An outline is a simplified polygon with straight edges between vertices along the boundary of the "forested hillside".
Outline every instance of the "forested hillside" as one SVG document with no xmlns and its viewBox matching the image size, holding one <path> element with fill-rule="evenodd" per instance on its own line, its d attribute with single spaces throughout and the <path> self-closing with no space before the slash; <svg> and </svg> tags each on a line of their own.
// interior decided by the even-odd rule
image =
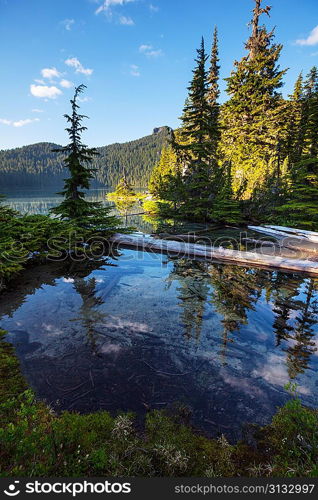
<svg viewBox="0 0 318 500">
<path fill-rule="evenodd" d="M 98 183 L 105 185 L 116 185 L 122 176 L 124 168 L 127 176 L 135 186 L 146 186 L 153 168 L 160 157 L 161 151 L 169 133 L 169 127 L 163 127 L 155 130 L 153 134 L 134 141 L 121 144 L 118 143 L 98 148 L 100 155 L 94 161 L 93 166 L 97 169 L 96 176 Z M 61 183 L 62 179 L 67 176 L 67 172 L 63 165 L 63 155 L 59 153 L 53 153 L 52 149 L 60 146 L 50 143 L 40 143 L 10 150 L 0 151 L 0 184 L 2 188 L 19 187 L 32 187 L 39 188 Z"/>
</svg>

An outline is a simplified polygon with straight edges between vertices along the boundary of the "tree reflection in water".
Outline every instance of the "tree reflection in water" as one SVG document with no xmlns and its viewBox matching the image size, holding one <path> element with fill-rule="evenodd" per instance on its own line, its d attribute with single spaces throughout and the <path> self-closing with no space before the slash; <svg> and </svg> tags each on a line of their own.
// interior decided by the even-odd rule
<svg viewBox="0 0 318 500">
<path fill-rule="evenodd" d="M 79 316 L 70 321 L 78 321 L 82 323 L 88 340 L 91 346 L 92 352 L 94 355 L 98 355 L 97 342 L 98 333 L 96 331 L 97 324 L 105 321 L 107 314 L 97 309 L 104 304 L 104 300 L 96 295 L 97 293 L 96 287 L 97 283 L 96 278 L 89 278 L 86 282 L 84 278 L 74 278 L 74 288 L 81 297 L 82 301 L 82 304 L 79 310 Z"/>
<path fill-rule="evenodd" d="M 283 385 L 290 379 L 298 382 L 306 405 L 317 406 L 315 388 L 316 376 L 313 370 L 317 365 L 315 334 L 318 319 L 317 281 L 295 273 L 285 273 L 199 261 L 144 254 L 141 259 L 134 250 L 123 250 L 121 258 L 102 259 L 95 261 L 54 263 L 27 270 L 1 297 L 0 306 L 1 325 L 9 331 L 8 339 L 15 345 L 24 370 L 39 397 L 54 405 L 58 398 L 61 409 L 72 409 L 83 412 L 105 408 L 115 411 L 134 411 L 139 415 L 151 408 L 169 408 L 175 401 L 190 406 L 193 412 L 193 422 L 209 432 L 236 432 L 244 421 L 264 423 L 287 398 Z"/>
<path fill-rule="evenodd" d="M 233 343 L 242 326 L 248 324 L 248 313 L 255 310 L 255 306 L 264 292 L 267 303 L 273 301 L 273 311 L 274 315 L 273 328 L 276 338 L 276 345 L 280 346 L 284 340 L 285 344 L 286 360 L 290 379 L 294 379 L 299 373 L 303 373 L 308 366 L 311 355 L 317 351 L 314 328 L 318 321 L 317 280 L 303 277 L 298 274 L 277 272 L 229 265 L 216 264 L 212 265 L 204 262 L 182 259 L 174 262 L 173 268 L 168 279 L 170 285 L 175 280 L 179 282 L 177 287 L 179 306 L 182 310 L 180 318 L 184 328 L 184 336 L 188 339 L 194 338 L 199 342 L 206 303 L 209 301 L 221 317 L 222 330 L 220 354 L 223 366 L 227 364 L 227 348 L 229 343 Z M 299 292 L 304 284 L 303 293 Z"/>
</svg>

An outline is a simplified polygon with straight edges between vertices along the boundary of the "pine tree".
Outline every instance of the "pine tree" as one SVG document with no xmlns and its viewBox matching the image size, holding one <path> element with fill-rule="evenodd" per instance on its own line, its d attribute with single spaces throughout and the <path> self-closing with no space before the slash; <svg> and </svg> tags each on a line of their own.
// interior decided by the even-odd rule
<svg viewBox="0 0 318 500">
<path fill-rule="evenodd" d="M 167 189 L 170 178 L 172 176 L 176 173 L 177 169 L 177 158 L 173 148 L 171 144 L 167 144 L 163 149 L 161 154 L 160 159 L 156 166 L 155 166 L 151 175 L 148 187 L 151 194 L 160 199 L 165 199 L 165 194 Z"/>
<path fill-rule="evenodd" d="M 291 173 L 292 183 L 289 195 L 285 203 L 277 209 L 277 220 L 282 223 L 313 230 L 318 230 L 318 72 L 315 66 L 310 72 L 304 84 L 302 103 L 302 111 L 298 126 L 298 136 L 300 160 L 292 165 Z"/>
<path fill-rule="evenodd" d="M 207 101 L 210 107 L 210 134 L 211 148 L 210 153 L 216 163 L 217 161 L 217 153 L 220 137 L 220 125 L 219 123 L 220 107 L 218 100 L 220 95 L 219 84 L 219 76 L 220 70 L 218 44 L 218 37 L 217 26 L 214 30 L 210 62 L 210 67 L 207 79 L 207 93 L 206 95 Z"/>
<path fill-rule="evenodd" d="M 126 175 L 125 171 L 124 170 L 123 176 L 118 183 L 115 191 L 114 194 L 116 197 L 123 198 L 135 197 L 136 195 L 131 183 L 129 181 Z"/>
<path fill-rule="evenodd" d="M 58 216 L 62 219 L 70 219 L 81 225 L 88 227 L 92 226 L 96 229 L 105 228 L 110 228 L 116 224 L 116 219 L 108 216 L 109 209 L 103 208 L 101 203 L 97 202 L 90 202 L 85 199 L 85 190 L 89 190 L 91 178 L 94 178 L 94 169 L 91 167 L 94 157 L 99 154 L 95 148 L 89 148 L 82 143 L 81 136 L 83 132 L 88 128 L 82 125 L 83 119 L 87 117 L 78 113 L 79 106 L 77 102 L 79 96 L 87 86 L 81 85 L 75 89 L 74 97 L 70 100 L 72 109 L 72 115 L 64 114 L 65 118 L 70 125 L 66 129 L 69 135 L 70 140 L 69 144 L 61 148 L 52 151 L 67 155 L 64 162 L 70 173 L 70 177 L 65 179 L 64 190 L 60 194 L 65 197 L 61 204 L 51 210 L 52 213 Z"/>
<path fill-rule="evenodd" d="M 231 165 L 230 164 L 224 164 L 220 169 L 219 179 L 220 177 L 219 184 L 220 188 L 215 198 L 212 210 L 209 214 L 210 219 L 219 223 L 231 223 L 237 224 L 242 222 L 242 211 L 240 202 L 234 194 L 232 186 Z"/>
<path fill-rule="evenodd" d="M 9 221 L 12 217 L 19 215 L 17 214 L 19 213 L 12 209 L 8 206 L 4 204 L 3 203 L 3 202 L 5 198 L 3 195 L 0 195 L 0 222 L 5 222 Z"/>
<path fill-rule="evenodd" d="M 255 6 L 251 23 L 252 33 L 246 44 L 248 55 L 243 57 L 241 61 L 235 63 L 235 67 L 227 81 L 227 91 L 231 98 L 223 105 L 222 122 L 223 127 L 222 148 L 224 158 L 232 163 L 233 184 L 235 192 L 244 188 L 243 198 L 248 199 L 251 195 L 256 186 L 262 185 L 267 177 L 281 164 L 277 160 L 278 142 L 283 141 L 285 133 L 285 105 L 279 90 L 282 85 L 282 78 L 287 70 L 280 70 L 278 63 L 282 45 L 272 43 L 274 33 L 267 31 L 265 27 L 259 25 L 260 17 L 264 14 L 269 15 L 270 7 L 261 8 L 261 0 L 255 0 Z"/>
<path fill-rule="evenodd" d="M 304 85 L 304 125 L 305 129 L 304 134 L 304 149 L 303 153 L 306 158 L 317 158 L 318 154 L 318 71 L 317 67 L 313 67 L 310 72 Z"/>
<path fill-rule="evenodd" d="M 207 58 L 204 43 L 204 39 L 202 37 L 201 46 L 197 51 L 196 66 L 193 72 L 193 77 L 189 87 L 189 95 L 185 105 L 181 119 L 182 123 L 180 134 L 180 143 L 174 144 L 179 163 L 181 163 L 186 195 L 185 203 L 183 208 L 186 216 L 201 219 L 206 219 L 211 202 L 212 195 L 211 190 L 211 176 L 212 172 L 211 155 L 211 107 L 207 99 L 208 89 L 206 66 Z"/>
<path fill-rule="evenodd" d="M 290 100 L 288 106 L 288 116 L 289 114 L 288 125 L 287 150 L 288 161 L 292 172 L 294 164 L 300 161 L 304 146 L 304 92 L 303 77 L 301 73 L 296 81 L 293 93 L 290 97 Z"/>
</svg>

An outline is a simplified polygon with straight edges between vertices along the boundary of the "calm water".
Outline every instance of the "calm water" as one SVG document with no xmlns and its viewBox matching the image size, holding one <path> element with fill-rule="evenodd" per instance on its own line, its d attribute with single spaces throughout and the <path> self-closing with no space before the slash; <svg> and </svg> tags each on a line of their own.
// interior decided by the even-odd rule
<svg viewBox="0 0 318 500">
<path fill-rule="evenodd" d="M 63 199 L 55 193 L 59 191 L 63 188 L 60 186 L 53 186 L 51 190 L 32 189 L 18 190 L 0 190 L 6 197 L 5 204 L 16 210 L 22 214 L 47 214 L 49 210 L 58 204 Z M 143 232 L 147 233 L 153 231 L 153 226 L 146 217 L 142 218 L 131 214 L 137 214 L 142 212 L 142 206 L 138 203 L 130 203 L 125 205 L 121 204 L 117 205 L 113 202 L 107 200 L 107 194 L 115 189 L 113 188 L 100 188 L 98 189 L 91 189 L 87 195 L 87 199 L 94 202 L 98 201 L 111 208 L 111 214 L 115 214 L 120 216 L 122 221 L 123 226 L 133 226 Z M 145 190 L 141 189 L 139 191 L 143 192 Z"/>
<path fill-rule="evenodd" d="M 58 204 L 62 200 L 61 196 L 57 195 L 57 192 L 62 190 L 62 186 L 58 185 L 59 186 L 52 186 L 52 189 L 48 190 L 38 189 L 12 190 L 8 189 L 0 192 L 6 196 L 5 203 L 13 208 L 23 214 L 47 214 L 49 210 Z M 114 206 L 114 203 L 107 201 L 106 196 L 107 194 L 115 189 L 109 188 L 101 188 L 99 189 L 91 189 L 86 197 L 91 201 L 102 201 L 107 206 Z"/>
<path fill-rule="evenodd" d="M 231 438 L 239 438 L 246 423 L 267 423 L 278 407 L 289 397 L 283 386 L 290 381 L 297 383 L 303 402 L 312 407 L 318 407 L 318 280 L 295 274 L 186 260 L 170 259 L 166 256 L 123 250 L 119 255 L 87 264 L 56 263 L 27 270 L 0 298 L 0 326 L 8 331 L 8 340 L 15 345 L 24 373 L 37 395 L 58 410 L 77 410 L 83 412 L 101 409 L 115 412 L 130 410 L 141 416 L 149 409 L 173 408 L 176 404 L 187 408 L 192 414 L 192 421 L 195 426 L 213 435 L 223 432 Z M 59 201 L 54 192 L 26 191 L 13 194 L 7 193 L 7 203 L 22 213 L 45 213 Z M 112 206 L 112 212 L 122 215 L 123 224 L 133 226 L 146 233 L 160 229 L 162 223 L 145 216 L 129 215 L 141 212 L 141 206 Z M 105 188 L 90 191 L 90 199 L 107 204 Z M 237 237 L 238 231 L 213 232 L 214 239 Z"/>
<path fill-rule="evenodd" d="M 119 256 L 91 264 L 89 269 L 74 264 L 58 263 L 29 270 L 2 297 L 0 304 L 0 326 L 9 331 L 8 338 L 15 346 L 27 379 L 38 395 L 58 410 L 77 410 L 83 412 L 104 409 L 115 413 L 120 410 L 131 410 L 141 416 L 149 409 L 172 408 L 176 403 L 190 409 L 195 426 L 213 435 L 223 432 L 231 438 L 239 437 L 246 423 L 267 423 L 278 406 L 289 398 L 283 386 L 290 380 L 297 383 L 303 402 L 313 407 L 318 407 L 318 359 L 317 355 L 318 281 L 300 275 L 185 260 L 170 260 L 165 256 L 123 250 Z"/>
</svg>

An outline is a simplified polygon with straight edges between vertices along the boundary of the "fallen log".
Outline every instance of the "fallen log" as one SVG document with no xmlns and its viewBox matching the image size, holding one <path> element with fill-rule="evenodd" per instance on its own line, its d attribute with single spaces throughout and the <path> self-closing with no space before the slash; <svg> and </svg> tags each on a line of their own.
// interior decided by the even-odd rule
<svg viewBox="0 0 318 500">
<path fill-rule="evenodd" d="M 162 233 L 158 233 L 160 234 L 156 234 L 150 235 L 155 239 L 160 239 L 176 241 L 182 241 L 190 243 L 194 243 L 199 240 L 201 239 L 202 241 L 202 236 L 198 236 L 194 234 L 178 234 Z"/>
<path fill-rule="evenodd" d="M 308 273 L 318 275 L 318 262 L 288 258 L 263 254 L 259 252 L 249 252 L 226 249 L 222 247 L 211 247 L 202 245 L 168 240 L 160 240 L 144 235 L 133 235 L 117 233 L 111 237 L 111 243 L 117 246 L 129 247 L 141 251 L 150 251 L 156 253 L 166 253 L 176 255 L 180 258 L 189 257 L 199 258 L 205 260 L 212 260 L 223 261 L 239 265 L 257 266 L 281 269 Z"/>
<path fill-rule="evenodd" d="M 277 244 L 283 247 L 297 251 L 302 255 L 306 256 L 306 254 L 311 253 L 318 253 L 318 233 L 312 233 L 317 235 L 317 239 L 316 243 L 313 239 L 315 237 L 312 235 L 309 237 L 304 234 L 299 230 L 294 230 L 290 228 L 286 228 L 279 226 L 264 226 L 266 227 L 258 226 L 248 226 L 249 229 L 260 233 L 269 235 L 277 239 Z M 272 227 L 276 227 L 277 228 L 281 227 L 283 229 L 272 229 Z M 286 231 L 290 231 L 290 234 Z M 298 231 L 298 234 L 295 233 Z"/>
<path fill-rule="evenodd" d="M 291 237 L 291 234 L 288 234 L 279 230 L 272 229 L 268 227 L 256 226 L 248 226 L 248 230 L 249 229 L 253 231 L 272 236 L 278 239 L 282 239 L 286 238 Z M 301 240 L 305 239 L 301 236 L 296 234 L 292 236 L 293 239 L 297 239 Z"/>
<path fill-rule="evenodd" d="M 273 241 L 262 240 L 262 239 L 259 240 L 251 238 L 242 238 L 242 242 L 243 241 L 247 243 L 252 243 L 259 246 L 268 246 L 272 247 L 276 245 L 277 243 Z"/>
<path fill-rule="evenodd" d="M 310 241 L 318 243 L 318 233 L 313 231 L 303 230 L 292 228 L 282 226 L 266 225 L 264 227 L 269 228 L 275 230 L 281 231 L 285 233 L 288 235 L 292 234 L 293 235 L 298 235 Z"/>
</svg>

